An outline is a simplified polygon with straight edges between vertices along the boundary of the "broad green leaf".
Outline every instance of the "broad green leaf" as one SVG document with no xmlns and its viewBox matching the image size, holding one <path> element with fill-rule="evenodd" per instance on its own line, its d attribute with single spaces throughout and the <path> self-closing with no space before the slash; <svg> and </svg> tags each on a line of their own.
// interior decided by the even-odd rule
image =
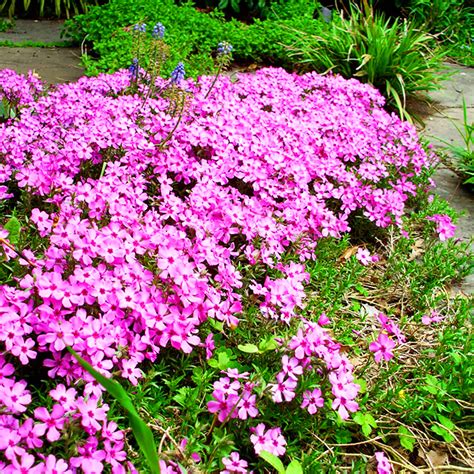
<svg viewBox="0 0 474 474">
<path fill-rule="evenodd" d="M 241 345 L 241 344 L 237 346 L 239 350 L 245 353 L 259 353 L 260 351 L 258 347 L 256 345 L 252 344 L 245 344 Z"/>
<path fill-rule="evenodd" d="M 455 437 L 448 431 L 444 428 L 438 425 L 431 425 L 431 430 L 443 438 L 445 442 L 450 443 L 454 441 Z"/>
<path fill-rule="evenodd" d="M 454 430 L 455 428 L 455 424 L 448 418 L 442 415 L 438 414 L 437 417 L 439 422 L 445 427 L 450 430 Z"/>
<path fill-rule="evenodd" d="M 406 449 L 410 452 L 413 452 L 414 447 L 416 443 L 416 440 L 412 433 L 406 428 L 404 426 L 400 426 L 399 430 L 398 430 L 400 441 L 401 446 Z"/>
<path fill-rule="evenodd" d="M 277 470 L 278 474 L 285 474 L 285 468 L 283 464 L 280 459 L 276 456 L 264 450 L 259 453 L 259 456 L 263 459 L 275 469 Z"/>
<path fill-rule="evenodd" d="M 355 285 L 355 287 L 359 293 L 365 296 L 367 296 L 369 295 L 367 289 L 363 287 L 360 283 L 359 283 Z"/>
<path fill-rule="evenodd" d="M 433 376 L 429 374 L 428 374 L 425 379 L 427 384 L 432 386 L 437 387 L 439 386 L 439 383 L 437 379 Z"/>
<path fill-rule="evenodd" d="M 144 454 L 148 464 L 151 474 L 160 474 L 159 462 L 156 445 L 151 431 L 147 424 L 142 420 L 135 408 L 132 401 L 126 391 L 117 381 L 107 378 L 94 369 L 92 366 L 83 359 L 71 348 L 67 347 L 70 353 L 76 358 L 80 365 L 100 383 L 107 391 L 128 413 L 129 422 L 137 442 Z"/>
<path fill-rule="evenodd" d="M 286 474 L 303 474 L 303 470 L 301 465 L 298 460 L 295 460 L 291 461 L 286 470 Z"/>
<path fill-rule="evenodd" d="M 5 230 L 9 232 L 8 240 L 13 244 L 17 244 L 19 240 L 21 225 L 18 219 L 14 216 L 12 216 L 7 222 L 4 226 Z"/>
</svg>

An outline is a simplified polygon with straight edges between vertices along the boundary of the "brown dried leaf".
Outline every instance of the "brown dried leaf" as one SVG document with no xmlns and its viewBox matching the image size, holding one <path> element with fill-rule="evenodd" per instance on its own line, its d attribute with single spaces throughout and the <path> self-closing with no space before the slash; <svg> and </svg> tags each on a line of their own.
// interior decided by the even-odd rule
<svg viewBox="0 0 474 474">
<path fill-rule="evenodd" d="M 435 468 L 440 466 L 447 465 L 449 460 L 447 452 L 439 449 L 433 449 L 429 451 L 424 455 L 424 456 L 429 466 Z"/>
<path fill-rule="evenodd" d="M 356 254 L 359 247 L 358 246 L 354 246 L 345 250 L 342 254 L 340 258 L 340 260 L 347 260 L 351 258 L 352 256 Z"/>
</svg>

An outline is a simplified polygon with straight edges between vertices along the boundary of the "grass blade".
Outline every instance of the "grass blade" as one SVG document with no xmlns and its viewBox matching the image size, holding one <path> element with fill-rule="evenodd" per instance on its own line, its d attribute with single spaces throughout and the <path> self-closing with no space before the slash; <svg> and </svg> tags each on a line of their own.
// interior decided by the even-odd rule
<svg viewBox="0 0 474 474">
<path fill-rule="evenodd" d="M 103 386 L 111 396 L 115 398 L 120 405 L 127 411 L 130 424 L 137 442 L 144 454 L 152 474 L 160 474 L 159 462 L 156 445 L 154 441 L 153 434 L 147 424 L 141 418 L 135 408 L 131 399 L 123 387 L 116 381 L 107 378 L 94 369 L 93 367 L 78 355 L 72 348 L 68 347 L 69 352 L 75 357 L 79 364 Z"/>
</svg>

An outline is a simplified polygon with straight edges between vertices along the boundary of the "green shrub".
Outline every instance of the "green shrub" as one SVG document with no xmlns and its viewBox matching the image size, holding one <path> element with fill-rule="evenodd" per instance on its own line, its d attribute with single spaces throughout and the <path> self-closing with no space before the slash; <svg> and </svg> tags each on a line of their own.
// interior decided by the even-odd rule
<svg viewBox="0 0 474 474">
<path fill-rule="evenodd" d="M 168 74 L 178 61 L 184 61 L 188 76 L 195 76 L 212 72 L 213 64 L 211 56 L 220 41 L 228 41 L 234 46 L 233 55 L 236 62 L 263 62 L 280 66 L 291 67 L 292 63 L 284 46 L 294 43 L 294 29 L 315 33 L 320 23 L 312 18 L 313 1 L 309 0 L 299 0 L 292 5 L 306 6 L 299 17 L 292 16 L 296 11 L 290 8 L 282 9 L 281 18 L 276 10 L 272 14 L 272 18 L 264 21 L 257 19 L 251 26 L 234 20 L 225 21 L 223 13 L 217 11 L 207 14 L 197 11 L 190 2 L 177 7 L 172 0 L 142 0 L 131 3 L 126 0 L 113 0 L 105 6 L 91 8 L 87 14 L 79 15 L 66 23 L 66 35 L 79 44 L 85 41 L 92 46 L 92 53 L 83 58 L 88 74 L 96 74 L 100 72 L 113 71 L 129 65 L 131 60 L 131 37 L 127 29 L 138 22 L 145 22 L 151 25 L 159 21 L 166 27 L 166 41 L 170 48 L 170 58 L 163 71 Z"/>
<path fill-rule="evenodd" d="M 342 12 L 329 24 L 321 24 L 321 28 L 317 35 L 309 35 L 305 32 L 299 32 L 298 42 L 289 48 L 291 55 L 309 68 L 320 72 L 329 71 L 340 74 L 346 78 L 355 77 L 363 82 L 367 82 L 379 89 L 386 98 L 389 105 L 398 110 L 401 116 L 410 117 L 405 109 L 406 97 L 420 92 L 436 89 L 439 81 L 443 76 L 439 76 L 444 55 L 436 45 L 431 36 L 418 29 L 406 20 L 386 20 L 383 15 L 375 13 L 369 7 L 363 10 L 352 6 L 349 18 Z"/>
</svg>

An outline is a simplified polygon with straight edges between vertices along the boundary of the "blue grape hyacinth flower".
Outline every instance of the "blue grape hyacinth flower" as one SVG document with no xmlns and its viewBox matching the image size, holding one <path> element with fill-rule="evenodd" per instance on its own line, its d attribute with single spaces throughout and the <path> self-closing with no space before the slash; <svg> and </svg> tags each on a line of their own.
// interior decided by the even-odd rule
<svg viewBox="0 0 474 474">
<path fill-rule="evenodd" d="M 171 74 L 171 82 L 174 84 L 178 84 L 184 79 L 185 73 L 184 64 L 181 62 L 179 62 Z"/>
<path fill-rule="evenodd" d="M 219 55 L 228 55 L 232 52 L 233 48 L 233 46 L 229 43 L 225 41 L 218 43 L 217 51 Z"/>
<path fill-rule="evenodd" d="M 139 69 L 138 60 L 137 58 L 133 58 L 132 62 L 128 69 L 129 69 L 130 78 L 135 81 L 138 77 L 138 71 Z"/>
<path fill-rule="evenodd" d="M 159 22 L 157 22 L 154 27 L 152 33 L 152 37 L 156 39 L 163 39 L 165 32 L 165 28 L 163 24 Z"/>
<path fill-rule="evenodd" d="M 135 24 L 133 28 L 133 30 L 137 32 L 144 33 L 146 32 L 146 24 L 144 23 L 140 23 L 142 24 Z"/>
</svg>

